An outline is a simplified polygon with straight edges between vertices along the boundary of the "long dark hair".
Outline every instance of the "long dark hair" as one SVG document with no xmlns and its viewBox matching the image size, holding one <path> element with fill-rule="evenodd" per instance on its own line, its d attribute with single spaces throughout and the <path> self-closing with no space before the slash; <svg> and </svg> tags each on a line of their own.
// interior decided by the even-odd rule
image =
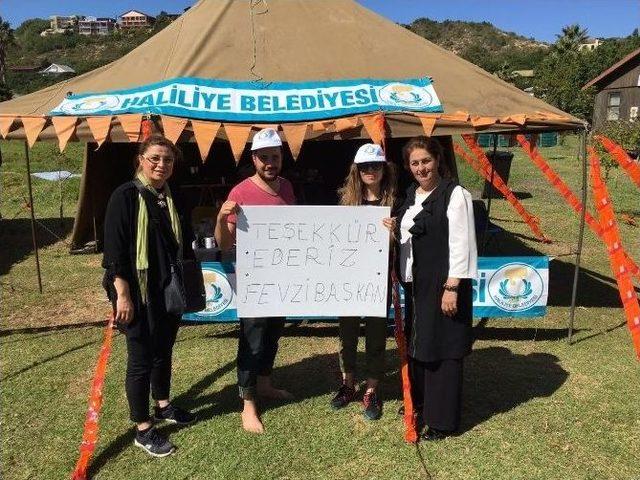
<svg viewBox="0 0 640 480">
<path fill-rule="evenodd" d="M 443 178 L 447 178 L 450 176 L 448 167 L 445 163 L 445 158 L 442 145 L 434 138 L 423 136 L 418 136 L 410 139 L 403 147 L 402 154 L 405 168 L 409 170 L 409 158 L 412 152 L 417 149 L 425 149 L 438 163 L 438 174 Z"/>
</svg>

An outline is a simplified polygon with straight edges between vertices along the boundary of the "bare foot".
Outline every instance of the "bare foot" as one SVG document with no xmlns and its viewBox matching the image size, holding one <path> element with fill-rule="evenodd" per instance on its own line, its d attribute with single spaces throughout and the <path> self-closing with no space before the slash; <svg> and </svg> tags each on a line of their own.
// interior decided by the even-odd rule
<svg viewBox="0 0 640 480">
<path fill-rule="evenodd" d="M 243 429 L 248 432 L 252 433 L 261 434 L 265 432 L 264 427 L 259 417 L 257 407 L 255 401 L 249 400 L 245 400 L 243 410 L 241 414 L 242 424 Z"/>
</svg>

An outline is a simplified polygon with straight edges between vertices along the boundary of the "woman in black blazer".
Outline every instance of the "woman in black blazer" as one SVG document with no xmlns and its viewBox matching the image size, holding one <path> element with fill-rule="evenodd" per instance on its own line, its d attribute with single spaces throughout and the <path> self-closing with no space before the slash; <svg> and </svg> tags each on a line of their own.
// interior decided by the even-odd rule
<svg viewBox="0 0 640 480">
<path fill-rule="evenodd" d="M 472 336 L 472 298 L 471 279 L 477 276 L 477 253 L 471 195 L 453 180 L 445 178 L 442 147 L 434 138 L 416 137 L 406 144 L 402 152 L 405 164 L 416 182 L 408 189 L 405 201 L 396 213 L 396 236 L 399 240 L 396 259 L 396 271 L 405 291 L 406 318 L 405 323 L 413 401 L 418 411 L 419 423 L 428 427 L 421 437 L 426 440 L 439 440 L 459 429 L 464 357 L 471 352 Z"/>
</svg>

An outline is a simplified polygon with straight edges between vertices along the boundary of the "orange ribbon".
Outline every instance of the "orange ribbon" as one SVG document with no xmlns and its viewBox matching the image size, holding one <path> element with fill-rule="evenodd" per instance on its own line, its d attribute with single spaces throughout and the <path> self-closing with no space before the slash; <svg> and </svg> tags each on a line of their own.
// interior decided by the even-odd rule
<svg viewBox="0 0 640 480">
<path fill-rule="evenodd" d="M 473 160 L 460 145 L 454 142 L 454 148 L 455 152 L 468 162 L 473 168 L 503 194 L 507 200 L 531 229 L 535 236 L 541 241 L 547 243 L 551 243 L 550 239 L 544 235 L 539 225 L 539 219 L 528 212 L 497 172 L 494 170 L 490 162 L 481 148 L 475 141 L 472 135 L 462 135 L 464 141 L 475 155 L 479 163 Z"/>
<path fill-rule="evenodd" d="M 95 450 L 98 438 L 99 424 L 99 415 L 103 402 L 103 388 L 108 360 L 112 349 L 113 328 L 114 318 L 112 313 L 105 330 L 103 344 L 100 350 L 93 380 L 89 397 L 89 401 L 80 448 L 80 455 L 75 468 L 71 475 L 71 480 L 86 480 L 88 464 Z"/>
<path fill-rule="evenodd" d="M 640 304 L 634 288 L 629 270 L 625 266 L 624 251 L 621 246 L 621 239 L 609 193 L 601 175 L 599 159 L 594 149 L 590 148 L 590 161 L 593 192 L 596 206 L 599 216 L 600 223 L 603 229 L 603 238 L 607 247 L 612 270 L 616 279 L 628 326 L 638 359 L 640 359 Z"/>
<path fill-rule="evenodd" d="M 154 130 L 154 126 L 153 121 L 149 118 L 144 118 L 141 123 L 141 129 L 140 140 L 143 142 L 150 138 L 152 134 L 153 136 Z"/>
<path fill-rule="evenodd" d="M 404 412 L 405 434 L 405 441 L 412 443 L 416 443 L 418 439 L 418 434 L 417 430 L 411 393 L 411 386 L 410 382 L 408 362 L 402 317 L 402 311 L 400 303 L 399 285 L 394 268 L 391 272 L 392 280 L 392 299 L 394 307 L 395 330 L 395 334 L 400 360 L 400 369 L 402 384 Z"/>
<path fill-rule="evenodd" d="M 631 158 L 622 147 L 604 135 L 596 135 L 595 137 L 623 168 L 627 173 L 635 184 L 640 188 L 640 165 Z"/>
<path fill-rule="evenodd" d="M 524 135 L 520 134 L 515 136 L 525 152 L 545 176 L 551 184 L 563 197 L 576 213 L 581 214 L 584 207 L 577 197 L 561 179 L 558 175 L 543 158 L 533 144 L 528 141 Z M 590 212 L 585 212 L 585 220 L 587 224 L 591 229 L 599 238 L 603 239 L 603 230 L 599 222 L 588 213 Z M 633 275 L 640 279 L 640 269 L 634 261 L 625 252 L 626 266 Z"/>
</svg>

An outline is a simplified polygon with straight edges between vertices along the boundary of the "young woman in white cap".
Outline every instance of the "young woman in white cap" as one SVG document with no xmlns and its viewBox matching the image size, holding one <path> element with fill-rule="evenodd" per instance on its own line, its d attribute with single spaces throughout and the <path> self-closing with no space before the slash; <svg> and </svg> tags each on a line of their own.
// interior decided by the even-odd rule
<svg viewBox="0 0 640 480">
<path fill-rule="evenodd" d="M 255 134 L 252 144 L 252 159 L 256 173 L 235 186 L 230 192 L 227 200 L 221 207 L 217 217 L 215 237 L 222 250 L 229 250 L 235 242 L 236 224 L 236 213 L 240 205 L 291 205 L 296 203 L 293 188 L 289 181 L 279 176 L 282 168 L 282 142 L 277 132 L 272 128 L 265 128 Z M 271 383 L 271 375 L 280 337 L 284 326 L 284 318 L 241 318 L 237 365 L 239 394 L 243 401 L 242 425 L 245 430 L 254 433 L 264 433 L 264 427 L 260 418 L 257 401 L 259 397 L 266 398 L 288 399 L 292 397 L 287 391 L 274 388 Z"/>
<path fill-rule="evenodd" d="M 384 372 L 384 367 L 387 330 L 387 317 L 342 317 L 339 322 L 340 349 L 339 356 L 343 382 L 335 396 L 331 401 L 331 407 L 336 410 L 344 407 L 355 398 L 355 388 L 356 358 L 359 332 L 361 320 L 365 323 L 366 371 L 367 383 L 363 399 L 364 409 L 363 414 L 367 419 L 376 420 L 382 415 L 382 402 L 378 393 L 378 383 Z M 361 146 L 356 153 L 353 163 L 342 187 L 339 191 L 340 204 L 351 206 L 394 206 L 396 190 L 396 172 L 393 164 L 386 161 L 382 148 L 378 145 L 369 143 Z M 383 220 L 386 227 L 393 231 L 393 219 Z"/>
</svg>

